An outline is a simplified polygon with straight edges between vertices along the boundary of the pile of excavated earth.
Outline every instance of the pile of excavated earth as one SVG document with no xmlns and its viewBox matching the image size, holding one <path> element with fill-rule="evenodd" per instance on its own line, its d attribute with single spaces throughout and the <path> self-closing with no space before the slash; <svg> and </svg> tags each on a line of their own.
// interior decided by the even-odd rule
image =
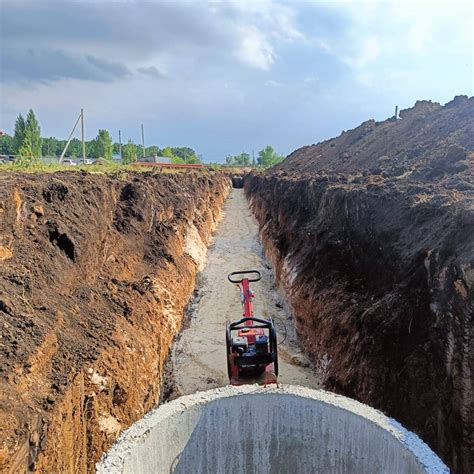
<svg viewBox="0 0 474 474">
<path fill-rule="evenodd" d="M 368 121 L 334 139 L 297 150 L 271 170 L 233 177 L 212 170 L 171 174 L 124 172 L 109 174 L 74 171 L 51 173 L 0 173 L 0 472 L 94 472 L 97 462 L 125 429 L 131 427 L 98 466 L 101 472 L 154 472 L 165 469 L 186 472 L 195 468 L 211 472 L 212 461 L 225 469 L 228 461 L 218 453 L 235 453 L 236 472 L 262 465 L 282 473 L 293 460 L 302 472 L 311 472 L 314 466 L 326 471 L 445 472 L 444 467 L 422 442 L 389 418 L 357 402 L 372 405 L 419 435 L 457 473 L 474 472 L 473 378 L 474 190 L 474 98 L 458 97 L 444 106 L 424 101 L 384 122 Z M 226 384 L 224 321 L 241 317 L 239 295 L 224 277 L 236 265 L 255 266 L 262 270 L 261 286 L 256 285 L 256 311 L 263 317 L 275 316 L 280 340 L 281 382 L 325 389 L 359 400 L 291 386 L 267 389 L 254 387 L 218 388 Z M 206 253 L 213 233 L 223 216 L 206 264 Z M 142 418 L 163 400 L 190 394 L 166 404 Z M 253 413 L 250 425 L 239 413 Z M 266 417 L 265 423 L 255 423 L 260 412 Z M 286 452 L 301 453 L 288 459 Z"/>
<path fill-rule="evenodd" d="M 296 150 L 281 164 L 263 174 L 250 175 L 245 181 L 246 193 L 260 225 L 261 236 L 267 257 L 275 269 L 277 280 L 295 317 L 303 345 L 314 361 L 325 388 L 351 397 L 380 409 L 416 432 L 457 472 L 474 472 L 474 423 L 473 400 L 474 339 L 473 330 L 474 272 L 474 99 L 460 96 L 444 106 L 430 102 L 417 102 L 414 107 L 400 112 L 400 117 L 381 122 L 369 121 L 328 141 Z"/>
</svg>

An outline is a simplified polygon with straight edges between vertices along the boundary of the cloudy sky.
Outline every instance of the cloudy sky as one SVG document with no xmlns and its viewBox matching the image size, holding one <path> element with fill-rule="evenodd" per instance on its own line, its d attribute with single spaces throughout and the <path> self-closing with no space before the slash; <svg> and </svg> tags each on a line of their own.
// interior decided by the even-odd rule
<svg viewBox="0 0 474 474">
<path fill-rule="evenodd" d="M 144 123 L 147 144 L 194 147 L 208 161 L 222 161 L 226 155 L 256 151 L 271 143 L 283 155 L 298 147 L 331 137 L 370 118 L 384 119 L 392 114 L 396 104 L 405 109 L 419 99 L 429 99 L 444 103 L 461 94 L 474 95 L 474 2 L 396 1 L 255 1 L 233 0 L 209 2 L 193 1 L 27 0 L 0 0 L 1 29 L 0 68 L 0 128 L 11 134 L 16 116 L 32 107 L 39 118 L 43 135 L 67 138 L 81 107 L 85 109 L 87 138 L 93 138 L 99 128 L 108 128 L 116 141 L 121 128 L 123 140 L 140 141 L 140 124 Z"/>
</svg>

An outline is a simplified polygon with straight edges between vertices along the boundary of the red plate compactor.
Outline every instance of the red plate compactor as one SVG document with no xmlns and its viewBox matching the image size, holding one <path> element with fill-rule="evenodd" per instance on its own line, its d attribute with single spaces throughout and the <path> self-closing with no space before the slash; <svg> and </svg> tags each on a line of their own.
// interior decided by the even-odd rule
<svg viewBox="0 0 474 474">
<path fill-rule="evenodd" d="M 250 282 L 258 282 L 261 278 L 261 273 L 255 270 L 231 272 L 228 276 L 228 280 L 239 288 L 243 310 L 243 318 L 234 322 L 226 321 L 226 340 L 228 373 L 231 385 L 238 385 L 258 383 L 263 385 L 277 383 L 278 369 L 277 339 L 273 319 L 254 318 L 252 300 L 255 296 L 250 287 Z"/>
</svg>

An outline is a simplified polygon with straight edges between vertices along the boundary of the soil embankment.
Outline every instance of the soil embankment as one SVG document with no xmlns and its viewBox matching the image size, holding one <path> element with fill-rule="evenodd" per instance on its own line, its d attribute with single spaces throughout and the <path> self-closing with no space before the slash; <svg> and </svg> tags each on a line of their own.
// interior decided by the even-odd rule
<svg viewBox="0 0 474 474">
<path fill-rule="evenodd" d="M 224 212 L 209 250 L 206 266 L 198 276 L 198 283 L 194 298 L 189 306 L 183 330 L 178 334 L 167 365 L 164 394 L 167 399 L 227 385 L 228 379 L 225 352 L 225 322 L 238 320 L 242 315 L 242 307 L 238 289 L 226 279 L 231 271 L 257 269 L 262 272 L 262 279 L 251 286 L 256 295 L 254 302 L 254 315 L 268 319 L 273 316 L 277 328 L 279 364 L 279 379 L 280 383 L 297 384 L 316 389 L 321 385 L 319 379 L 315 376 L 308 360 L 302 352 L 295 332 L 294 325 L 274 285 L 274 274 L 264 257 L 262 247 L 258 239 L 258 227 L 251 214 L 243 190 L 234 188 L 224 206 Z"/>
<path fill-rule="evenodd" d="M 246 193 L 259 223 L 264 247 L 296 320 L 303 344 L 315 362 L 325 387 L 381 409 L 415 431 L 458 473 L 474 471 L 473 371 L 474 229 L 473 169 L 474 149 L 474 99 L 460 97 L 443 107 L 430 102 L 421 102 L 400 114 L 401 120 L 392 119 L 379 123 L 369 121 L 337 138 L 295 151 L 279 166 L 262 175 L 251 175 L 245 179 Z"/>
<path fill-rule="evenodd" d="M 161 175 L 146 173 L 111 175 L 65 172 L 52 174 L 0 174 L 0 467 L 0 471 L 80 472 L 91 471 L 101 454 L 123 430 L 153 407 L 159 398 L 162 370 L 173 338 L 180 326 L 184 309 L 194 289 L 195 278 L 230 185 L 230 179 L 218 173 Z"/>
</svg>

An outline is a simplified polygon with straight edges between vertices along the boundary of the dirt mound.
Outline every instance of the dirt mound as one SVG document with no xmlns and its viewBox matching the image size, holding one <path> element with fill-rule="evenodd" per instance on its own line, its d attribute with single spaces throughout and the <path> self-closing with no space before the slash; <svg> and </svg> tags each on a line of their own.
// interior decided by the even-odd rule
<svg viewBox="0 0 474 474">
<path fill-rule="evenodd" d="M 245 182 L 246 192 L 259 223 L 266 252 L 276 269 L 279 282 L 295 315 L 304 345 L 313 358 L 326 387 L 355 398 L 381 409 L 421 435 L 457 472 L 473 472 L 474 424 L 472 406 L 474 354 L 472 328 L 474 290 L 474 208 L 472 159 L 474 155 L 474 100 L 460 97 L 443 107 L 429 102 L 418 102 L 413 109 L 401 112 L 402 120 L 389 120 L 380 124 L 367 122 L 335 139 L 295 151 L 285 162 L 263 175 L 248 176 Z"/>
<path fill-rule="evenodd" d="M 0 324 L 2 331 L 0 342 L 0 470 L 24 471 L 30 469 L 46 472 L 83 472 L 92 470 L 95 462 L 121 431 L 153 407 L 159 397 L 161 371 L 174 335 L 179 327 L 184 309 L 192 293 L 198 265 L 193 249 L 207 244 L 231 181 L 219 173 L 162 175 L 149 173 L 106 175 L 81 172 L 62 172 L 51 174 L 0 174 Z"/>
<path fill-rule="evenodd" d="M 316 145 L 302 147 L 291 154 L 273 169 L 289 172 L 313 174 L 317 173 L 340 174 L 354 178 L 358 176 L 379 175 L 383 178 L 396 178 L 431 182 L 435 179 L 447 178 L 469 169 L 469 160 L 474 160 L 474 98 L 459 96 L 444 106 L 426 101 L 418 101 L 414 107 L 400 112 L 400 119 L 389 119 L 383 122 L 367 121 L 355 129 L 343 132 L 339 137 L 322 142 Z"/>
</svg>

